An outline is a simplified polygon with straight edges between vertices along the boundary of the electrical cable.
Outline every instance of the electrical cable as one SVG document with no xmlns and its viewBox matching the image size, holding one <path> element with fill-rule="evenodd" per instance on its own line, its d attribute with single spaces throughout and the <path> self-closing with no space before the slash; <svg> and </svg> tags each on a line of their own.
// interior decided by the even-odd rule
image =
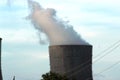
<svg viewBox="0 0 120 80">
<path fill-rule="evenodd" d="M 72 75 L 71 76 L 79 72 L 80 72 L 85 69 L 91 65 L 92 65 L 92 64 L 88 64 L 88 62 L 91 60 L 89 60 L 84 63 L 76 67 L 69 71 L 70 72 L 74 70 L 74 69 L 78 69 L 78 70 L 75 71 L 77 72 L 72 73 Z M 104 57 L 115 50 L 116 48 L 120 46 L 120 44 L 119 44 L 116 46 L 111 50 L 102 56 L 98 58 L 95 62 L 92 63 L 94 64 L 95 63 L 100 60 L 100 59 Z M 88 65 L 83 68 L 81 69 L 80 70 L 78 68 L 83 66 L 84 65 L 86 64 Z M 120 41 L 119 41 L 114 44 L 115 45 L 119 42 L 120 42 Z M 108 51 L 108 47 L 105 51 L 104 49 L 105 53 L 107 49 Z M 110 47 L 109 46 L 109 48 L 110 48 Z M 66 71 L 66 73 L 67 73 L 67 72 Z"/>
<path fill-rule="evenodd" d="M 108 52 L 105 54 L 101 56 L 96 60 L 92 63 L 95 63 L 103 58 L 107 55 L 114 51 L 114 50 L 120 46 L 120 44 L 119 44 L 116 46 Z"/>
<path fill-rule="evenodd" d="M 106 71 L 107 71 L 115 66 L 120 63 L 120 61 L 119 61 L 114 64 L 110 66 L 102 71 L 96 74 L 100 74 Z"/>
<path fill-rule="evenodd" d="M 118 41 L 111 45 L 107 48 L 104 50 L 100 52 L 98 52 L 100 53 L 92 58 L 96 58 L 100 56 L 101 54 L 102 53 L 103 53 L 114 47 L 117 43 L 118 45 L 120 41 L 119 39 Z"/>
<path fill-rule="evenodd" d="M 96 63 L 96 62 L 104 57 L 108 54 L 115 50 L 116 48 L 120 46 L 120 44 L 118 45 L 108 52 L 102 56 L 97 59 L 97 60 L 93 62 L 93 64 Z M 65 72 L 67 73 L 72 72 L 72 71 L 77 69 L 89 63 L 91 60 L 87 60 L 86 62 L 76 67 L 71 69 L 72 70 Z"/>
<path fill-rule="evenodd" d="M 65 72 L 65 74 L 73 71 L 74 70 L 75 70 L 77 71 L 73 73 L 69 76 L 71 76 L 79 72 L 80 72 L 85 69 L 91 65 L 92 65 L 92 64 L 88 64 L 88 62 L 92 60 L 88 60 L 88 61 L 87 61 L 84 63 L 76 67 L 69 71 Z M 118 44 L 118 45 L 114 47 L 114 48 L 102 56 L 98 58 L 95 62 L 92 63 L 94 64 L 95 63 L 99 60 L 104 57 L 108 54 L 112 52 L 118 47 L 120 46 L 120 44 Z M 117 42 L 113 44 L 113 46 L 120 42 L 120 40 L 118 41 Z M 78 69 L 84 65 L 86 65 L 86 64 L 88 65 L 84 67 L 80 69 Z M 105 50 L 101 52 L 107 52 L 105 51 L 111 48 L 111 47 L 110 47 Z"/>
</svg>

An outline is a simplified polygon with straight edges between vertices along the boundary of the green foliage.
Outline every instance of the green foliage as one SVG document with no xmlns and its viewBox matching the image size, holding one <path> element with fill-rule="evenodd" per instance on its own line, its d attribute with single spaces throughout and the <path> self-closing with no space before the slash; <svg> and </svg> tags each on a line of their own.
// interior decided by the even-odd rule
<svg viewBox="0 0 120 80">
<path fill-rule="evenodd" d="M 65 75 L 61 75 L 57 73 L 49 72 L 47 73 L 42 75 L 42 78 L 44 78 L 40 80 L 68 80 L 68 79 Z"/>
</svg>

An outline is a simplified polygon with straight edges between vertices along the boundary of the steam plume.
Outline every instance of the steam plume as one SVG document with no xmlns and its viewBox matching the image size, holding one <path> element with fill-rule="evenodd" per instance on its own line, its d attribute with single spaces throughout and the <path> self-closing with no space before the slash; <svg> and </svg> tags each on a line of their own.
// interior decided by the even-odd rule
<svg viewBox="0 0 120 80">
<path fill-rule="evenodd" d="M 48 41 L 50 45 L 77 45 L 75 44 L 82 45 L 88 45 L 88 43 L 83 40 L 77 32 L 76 33 L 72 26 L 66 23 L 66 22 L 59 19 L 58 19 L 56 15 L 56 11 L 54 9 L 50 8 L 45 9 L 40 6 L 39 3 L 36 2 L 31 0 L 28 0 L 29 6 L 29 7 L 31 11 L 29 18 L 31 19 L 31 21 L 34 25 L 34 27 L 40 31 L 40 35 L 41 33 L 45 35 L 46 35 L 47 39 L 47 41 Z M 41 42 L 44 42 L 44 40 L 41 40 Z"/>
</svg>

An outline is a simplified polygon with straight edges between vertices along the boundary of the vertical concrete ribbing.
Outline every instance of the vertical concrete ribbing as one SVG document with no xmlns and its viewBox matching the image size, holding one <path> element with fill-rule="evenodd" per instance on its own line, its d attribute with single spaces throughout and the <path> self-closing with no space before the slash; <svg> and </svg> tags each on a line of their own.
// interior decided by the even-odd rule
<svg viewBox="0 0 120 80">
<path fill-rule="evenodd" d="M 54 46 L 49 46 L 49 50 L 50 62 L 50 67 L 52 72 L 55 72 L 61 74 L 66 74 L 70 79 L 71 80 L 73 78 L 75 78 L 77 80 L 93 80 L 92 77 L 92 46 L 88 45 L 58 45 Z"/>
</svg>

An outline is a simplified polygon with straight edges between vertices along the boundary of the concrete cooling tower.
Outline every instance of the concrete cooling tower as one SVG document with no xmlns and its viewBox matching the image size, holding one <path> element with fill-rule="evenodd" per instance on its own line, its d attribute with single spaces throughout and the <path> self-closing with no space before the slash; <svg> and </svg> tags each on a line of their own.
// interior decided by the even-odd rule
<svg viewBox="0 0 120 80">
<path fill-rule="evenodd" d="M 70 80 L 93 80 L 92 75 L 92 46 L 90 45 L 52 45 L 54 46 L 49 46 L 50 63 L 50 67 L 51 71 L 57 73 L 66 75 Z"/>
<path fill-rule="evenodd" d="M 2 38 L 0 38 L 0 80 L 3 80 L 2 77 L 1 65 L 1 42 Z"/>
</svg>

